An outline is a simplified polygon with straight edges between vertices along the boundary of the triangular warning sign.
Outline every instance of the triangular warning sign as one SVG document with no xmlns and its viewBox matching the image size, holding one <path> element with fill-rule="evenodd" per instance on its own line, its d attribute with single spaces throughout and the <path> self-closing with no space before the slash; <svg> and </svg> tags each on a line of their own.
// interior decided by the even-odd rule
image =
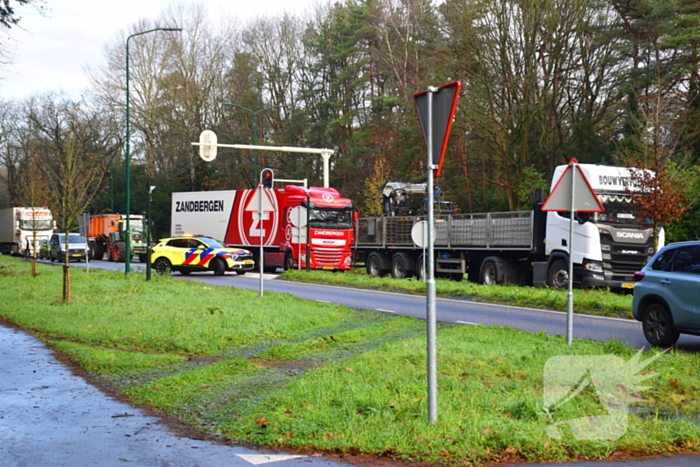
<svg viewBox="0 0 700 467">
<path fill-rule="evenodd" d="M 432 165 L 436 166 L 435 177 L 440 177 L 445 154 L 461 88 L 461 82 L 454 82 L 445 85 L 439 86 L 433 94 L 432 117 Z M 428 100 L 428 93 L 432 91 L 425 91 L 414 94 L 414 100 L 418 113 L 419 120 L 424 138 L 427 144 L 428 139 L 427 135 L 430 129 L 428 126 L 428 115 L 429 111 Z"/>
<path fill-rule="evenodd" d="M 258 188 L 250 199 L 244 211 L 252 211 L 275 212 L 275 209 L 270 196 L 273 196 L 268 189 L 263 188 L 263 189 Z"/>
<path fill-rule="evenodd" d="M 542 211 L 571 211 L 573 203 L 573 211 L 584 212 L 604 212 L 605 210 L 597 195 L 594 191 L 576 159 L 572 159 L 558 180 L 542 207 Z M 572 182 L 573 184 L 573 194 L 572 191 Z"/>
</svg>

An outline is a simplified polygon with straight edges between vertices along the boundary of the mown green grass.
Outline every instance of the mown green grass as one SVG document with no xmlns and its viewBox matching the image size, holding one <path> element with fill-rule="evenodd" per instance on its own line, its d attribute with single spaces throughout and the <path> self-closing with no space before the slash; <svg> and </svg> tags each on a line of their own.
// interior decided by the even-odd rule
<svg viewBox="0 0 700 467">
<path fill-rule="evenodd" d="M 30 277 L 28 262 L 0 256 L 0 317 L 22 326 L 65 354 L 132 402 L 152 406 L 197 429 L 232 440 L 289 449 L 310 449 L 332 452 L 376 454 L 409 461 L 439 464 L 468 465 L 509 460 L 541 461 L 608 457 L 615 452 L 643 455 L 698 450 L 700 413 L 698 355 L 673 351 L 661 355 L 641 372 L 656 375 L 644 383 L 651 388 L 640 393 L 648 402 L 636 403 L 625 435 L 616 440 L 580 441 L 565 430 L 562 440 L 551 439 L 545 430 L 551 423 L 607 413 L 594 391 L 585 391 L 564 406 L 547 415 L 543 409 L 543 371 L 548 358 L 565 355 L 616 355 L 627 361 L 637 352 L 618 342 L 575 341 L 569 348 L 561 337 L 527 333 L 500 327 L 439 325 L 438 333 L 438 421 L 434 425 L 427 422 L 425 328 L 424 321 L 303 300 L 268 292 L 261 298 L 258 293 L 161 277 L 146 283 L 143 274 L 134 273 L 127 279 L 123 273 L 71 268 L 74 302 L 61 305 L 61 268 L 40 264 L 37 280 Z M 660 353 L 655 350 L 646 350 L 643 359 Z"/>
<path fill-rule="evenodd" d="M 549 288 L 485 285 L 464 281 L 459 282 L 438 278 L 435 283 L 438 296 L 485 302 L 494 302 L 512 305 L 566 311 L 567 307 L 567 291 L 556 290 Z M 285 280 L 328 284 L 416 294 L 425 294 L 425 283 L 415 279 L 395 279 L 389 276 L 380 278 L 369 276 L 361 268 L 333 274 L 323 271 L 306 271 L 288 270 L 280 277 Z M 632 318 L 631 310 L 632 296 L 601 289 L 573 290 L 575 312 Z"/>
</svg>

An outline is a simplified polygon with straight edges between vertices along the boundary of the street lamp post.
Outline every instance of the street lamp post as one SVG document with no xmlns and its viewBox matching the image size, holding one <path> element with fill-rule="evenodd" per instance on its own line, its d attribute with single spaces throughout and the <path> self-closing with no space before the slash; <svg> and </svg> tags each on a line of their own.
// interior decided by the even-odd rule
<svg viewBox="0 0 700 467">
<path fill-rule="evenodd" d="M 254 111 L 243 106 L 235 103 L 231 103 L 220 101 L 221 105 L 228 105 L 238 107 L 248 112 L 253 114 L 254 118 L 254 137 L 253 146 L 257 145 L 257 118 L 258 114 L 262 112 L 273 108 L 284 107 L 284 105 L 274 105 L 261 109 L 257 111 Z M 253 154 L 253 173 L 258 175 L 258 168 L 257 149 L 254 149 Z"/>
<path fill-rule="evenodd" d="M 146 259 L 147 257 L 146 266 L 146 280 L 149 281 L 151 280 L 151 229 L 152 225 L 151 218 L 151 210 L 152 192 L 156 187 L 150 185 L 150 179 L 149 181 L 148 197 L 147 208 L 147 223 L 146 236 L 147 250 Z"/>
<path fill-rule="evenodd" d="M 126 183 L 126 215 L 125 248 L 125 275 L 129 277 L 130 271 L 131 248 L 130 227 L 131 206 L 130 203 L 130 161 L 131 157 L 130 148 L 130 125 L 129 66 L 129 41 L 134 37 L 156 31 L 182 31 L 182 28 L 156 28 L 139 32 L 129 35 L 126 41 L 126 148 L 125 161 Z"/>
</svg>

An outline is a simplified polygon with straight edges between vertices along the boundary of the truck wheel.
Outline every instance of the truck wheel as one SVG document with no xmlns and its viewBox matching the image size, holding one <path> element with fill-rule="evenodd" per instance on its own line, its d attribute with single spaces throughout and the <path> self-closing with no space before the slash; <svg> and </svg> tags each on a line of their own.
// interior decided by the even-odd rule
<svg viewBox="0 0 700 467">
<path fill-rule="evenodd" d="M 568 265 L 566 261 L 562 259 L 557 259 L 550 265 L 547 276 L 548 280 L 548 285 L 553 288 L 559 290 L 567 289 L 569 280 Z"/>
<path fill-rule="evenodd" d="M 210 268 L 214 273 L 214 275 L 218 276 L 222 276 L 225 274 L 226 270 L 226 265 L 224 261 L 219 258 L 216 258 L 211 261 Z"/>
<path fill-rule="evenodd" d="M 378 277 L 383 277 L 389 272 L 388 261 L 384 255 L 380 253 L 375 253 L 370 254 L 367 260 L 366 267 L 367 274 L 371 276 Z"/>
<path fill-rule="evenodd" d="M 160 257 L 153 263 L 153 267 L 159 275 L 170 274 L 171 270 L 171 262 L 166 258 Z"/>
<path fill-rule="evenodd" d="M 421 280 L 425 280 L 426 278 L 425 264 L 425 257 L 422 255 L 420 255 L 416 263 L 415 268 L 415 275 L 416 279 Z"/>
<path fill-rule="evenodd" d="M 666 307 L 659 303 L 653 303 L 645 309 L 642 319 L 643 331 L 646 338 L 652 345 L 662 347 L 670 347 L 676 343 L 680 335 L 675 326 L 671 315 Z"/>
<path fill-rule="evenodd" d="M 139 262 L 144 263 L 148 262 L 147 261 L 147 254 L 141 254 L 137 257 L 139 258 Z"/>
<path fill-rule="evenodd" d="M 502 279 L 502 275 L 499 264 L 496 260 L 492 259 L 486 259 L 482 264 L 480 274 L 480 282 L 485 285 L 495 285 L 500 283 Z"/>
<path fill-rule="evenodd" d="M 97 244 L 94 246 L 92 259 L 97 260 L 102 260 L 104 256 L 105 253 L 104 246 L 100 244 Z"/>
<path fill-rule="evenodd" d="M 288 251 L 285 256 L 284 271 L 285 269 L 285 271 L 294 269 L 294 261 L 293 254 L 289 251 Z"/>
<path fill-rule="evenodd" d="M 415 263 L 413 259 L 408 255 L 404 253 L 397 253 L 392 257 L 391 272 L 392 276 L 398 279 L 409 278 L 413 276 L 415 269 Z"/>
</svg>

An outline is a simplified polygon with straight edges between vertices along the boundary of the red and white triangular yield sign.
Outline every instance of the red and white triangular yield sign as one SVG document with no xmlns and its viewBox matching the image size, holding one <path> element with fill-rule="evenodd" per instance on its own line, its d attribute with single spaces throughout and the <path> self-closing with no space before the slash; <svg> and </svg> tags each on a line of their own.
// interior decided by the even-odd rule
<svg viewBox="0 0 700 467">
<path fill-rule="evenodd" d="M 457 82 L 449 83 L 438 87 L 437 92 L 433 92 L 432 127 L 432 159 L 431 164 L 437 167 L 434 176 L 439 177 L 441 172 L 445 154 L 461 88 L 461 82 Z M 423 91 L 418 93 L 414 94 L 414 100 L 418 113 L 419 121 L 426 144 L 428 139 L 427 135 L 429 130 L 428 125 L 428 91 Z"/>
<path fill-rule="evenodd" d="M 597 212 L 604 212 L 605 210 L 601 202 L 584 173 L 576 159 L 571 160 L 542 206 L 542 211 L 558 211 Z M 572 182 L 574 187 L 574 191 L 572 194 Z"/>
<path fill-rule="evenodd" d="M 275 208 L 270 197 L 270 190 L 265 188 L 260 189 L 256 189 L 255 192 L 248 202 L 245 208 L 245 211 L 252 211 L 275 212 Z"/>
</svg>

